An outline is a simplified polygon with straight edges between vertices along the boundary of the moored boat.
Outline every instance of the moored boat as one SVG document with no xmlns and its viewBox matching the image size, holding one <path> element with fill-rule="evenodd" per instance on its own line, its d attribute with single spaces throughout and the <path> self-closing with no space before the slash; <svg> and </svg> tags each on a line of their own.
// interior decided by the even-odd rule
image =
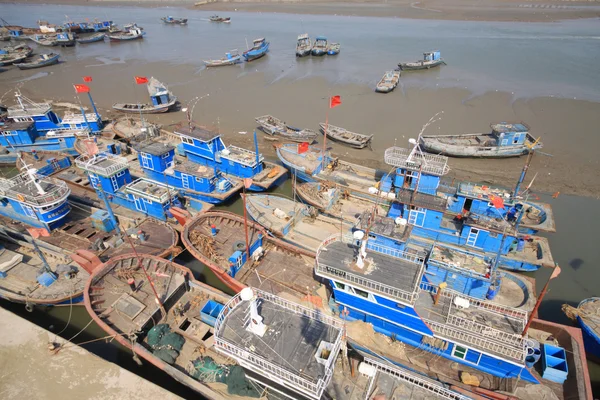
<svg viewBox="0 0 600 400">
<path fill-rule="evenodd" d="M 571 319 L 576 321 L 582 331 L 586 353 L 595 360 L 600 360 L 600 298 L 596 297 L 591 297 L 580 302 L 577 307 L 573 307 L 565 303 L 562 307 L 563 312 Z"/>
<path fill-rule="evenodd" d="M 229 17 L 221 17 L 217 15 L 214 15 L 209 17 L 210 22 L 231 23 L 231 18 Z"/>
<path fill-rule="evenodd" d="M 51 24 L 47 21 L 39 20 L 38 23 L 37 21 L 40 32 L 43 34 L 52 33 L 56 33 L 62 30 L 62 27 L 54 24 Z"/>
<path fill-rule="evenodd" d="M 60 32 L 56 34 L 56 39 L 58 43 L 61 47 L 70 47 L 75 45 L 75 34 L 74 34 L 70 32 Z"/>
<path fill-rule="evenodd" d="M 205 60 L 204 63 L 207 67 L 216 67 L 220 66 L 233 65 L 241 62 L 241 56 L 236 49 L 226 53 L 224 58 L 213 60 Z"/>
<path fill-rule="evenodd" d="M 104 41 L 105 35 L 103 32 L 98 32 L 93 34 L 79 37 L 75 41 L 80 44 L 85 44 L 97 42 Z"/>
<path fill-rule="evenodd" d="M 349 131 L 347 129 L 331 125 L 332 124 L 319 123 L 320 131 L 328 136 L 327 137 L 333 140 L 350 146 L 356 148 L 361 149 L 367 146 L 370 146 L 374 134 L 368 135 L 362 134 Z"/>
<path fill-rule="evenodd" d="M 520 123 L 498 123 L 491 125 L 491 133 L 485 133 L 466 134 L 452 135 L 421 135 L 419 139 L 423 148 L 430 153 L 447 155 L 453 157 L 494 158 L 516 157 L 527 154 L 543 146 L 539 139 L 535 139 L 529 132 L 529 128 L 526 124 Z"/>
<path fill-rule="evenodd" d="M 117 103 L 113 105 L 113 108 L 119 111 L 129 113 L 138 113 L 146 114 L 163 113 L 169 111 L 177 102 L 177 97 L 172 94 L 165 85 L 152 76 L 148 81 L 147 86 L 149 95 L 152 103 L 148 104 L 148 103 L 143 104 L 137 103 Z"/>
<path fill-rule="evenodd" d="M 341 49 L 341 45 L 338 43 L 329 43 L 327 47 L 327 54 L 330 55 L 335 55 L 339 54 Z"/>
<path fill-rule="evenodd" d="M 307 56 L 311 54 L 312 46 L 312 44 L 308 34 L 300 34 L 297 39 L 296 52 L 296 56 L 298 57 L 302 57 Z"/>
<path fill-rule="evenodd" d="M 48 54 L 42 54 L 35 58 L 29 62 L 15 64 L 19 69 L 24 70 L 39 68 L 59 63 L 60 54 L 50 53 Z"/>
<path fill-rule="evenodd" d="M 170 16 L 165 16 L 167 17 L 161 17 L 161 22 L 162 20 L 165 24 L 180 25 L 187 25 L 188 18 L 178 18 Z"/>
<path fill-rule="evenodd" d="M 258 38 L 253 41 L 253 47 L 249 49 L 242 54 L 245 60 L 248 62 L 258 59 L 264 56 L 268 53 L 270 43 L 264 38 Z"/>
<path fill-rule="evenodd" d="M 127 28 L 123 31 L 111 32 L 110 30 L 106 35 L 111 41 L 115 42 L 124 41 L 128 41 L 142 39 L 146 33 L 143 29 L 134 24 Z"/>
<path fill-rule="evenodd" d="M 33 53 L 33 49 L 25 44 L 21 44 L 16 46 L 8 46 L 0 49 L 0 66 L 8 65 L 21 62 L 31 55 Z"/>
<path fill-rule="evenodd" d="M 397 86 L 399 81 L 400 75 L 400 71 L 396 70 L 387 71 L 379 82 L 376 86 L 376 92 L 383 93 L 388 93 L 394 90 Z"/>
<path fill-rule="evenodd" d="M 410 70 L 417 70 L 428 69 L 440 66 L 446 62 L 440 57 L 440 51 L 432 51 L 423 53 L 423 60 L 412 62 L 399 63 L 398 65 L 400 69 L 405 71 Z"/>
<path fill-rule="evenodd" d="M 59 43 L 58 42 L 55 36 L 51 36 L 42 34 L 35 34 L 31 36 L 30 35 L 30 39 L 37 44 L 43 46 L 55 46 Z"/>
<path fill-rule="evenodd" d="M 255 118 L 256 122 L 258 123 L 261 130 L 271 136 L 280 136 L 286 140 L 303 143 L 304 142 L 313 143 L 316 139 L 318 135 L 315 131 L 308 129 L 303 129 L 292 127 L 279 119 L 269 115 L 259 117 Z"/>
<path fill-rule="evenodd" d="M 327 42 L 327 38 L 323 36 L 317 36 L 314 43 L 312 48 L 311 53 L 314 56 L 322 56 L 326 54 L 327 54 L 328 43 Z"/>
</svg>

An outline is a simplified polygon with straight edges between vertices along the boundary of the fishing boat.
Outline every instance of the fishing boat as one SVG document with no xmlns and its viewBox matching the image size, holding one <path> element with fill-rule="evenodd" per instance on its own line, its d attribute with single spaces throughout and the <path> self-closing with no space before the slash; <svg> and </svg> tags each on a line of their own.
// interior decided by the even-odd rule
<svg viewBox="0 0 600 400">
<path fill-rule="evenodd" d="M 107 33 L 106 35 L 110 40 L 111 42 L 128 41 L 142 39 L 146 33 L 143 29 L 134 24 L 124 31 L 112 32 Z"/>
<path fill-rule="evenodd" d="M 40 32 L 43 34 L 51 33 L 53 34 L 62 31 L 62 27 L 54 24 L 51 24 L 47 21 L 41 20 L 37 21 Z"/>
<path fill-rule="evenodd" d="M 326 182 L 321 183 L 317 182 L 303 182 L 295 185 L 294 189 L 297 196 L 305 203 L 315 208 L 325 215 L 355 223 L 357 219 L 365 213 L 375 212 L 376 215 L 387 215 L 390 205 L 390 201 L 375 195 L 367 195 L 360 193 L 355 193 L 350 190 L 339 188 Z"/>
<path fill-rule="evenodd" d="M 339 54 L 341 49 L 341 45 L 338 43 L 329 43 L 327 47 L 327 54 L 330 55 L 337 55 Z"/>
<path fill-rule="evenodd" d="M 396 70 L 387 71 L 379 82 L 376 86 L 376 92 L 383 93 L 388 93 L 392 91 L 397 87 L 400 76 L 400 71 Z"/>
<path fill-rule="evenodd" d="M 323 36 L 317 36 L 314 43 L 312 48 L 311 53 L 314 56 L 322 56 L 326 54 L 327 54 L 327 50 L 328 46 L 327 38 Z"/>
<path fill-rule="evenodd" d="M 51 53 L 46 54 L 42 54 L 35 58 L 29 62 L 23 63 L 19 63 L 15 64 L 19 69 L 24 70 L 39 68 L 56 64 L 59 62 L 60 54 Z"/>
<path fill-rule="evenodd" d="M 296 56 L 298 57 L 302 57 L 307 56 L 311 54 L 312 46 L 312 44 L 308 34 L 300 34 L 297 39 L 296 52 Z"/>
<path fill-rule="evenodd" d="M 267 42 L 265 38 L 260 38 L 253 41 L 253 47 L 246 51 L 242 54 L 245 60 L 248 62 L 258 59 L 264 56 L 268 53 L 269 49 L 269 42 Z"/>
<path fill-rule="evenodd" d="M 113 21 L 111 20 L 100 21 L 95 19 L 92 23 L 92 27 L 95 32 L 104 32 L 109 31 L 112 26 L 113 28 Z"/>
<path fill-rule="evenodd" d="M 210 22 L 231 23 L 231 18 L 229 17 L 221 17 L 217 15 L 212 15 L 214 16 L 209 17 Z"/>
<path fill-rule="evenodd" d="M 43 46 L 55 46 L 59 43 L 58 42 L 55 36 L 51 36 L 42 34 L 35 34 L 31 36 L 30 35 L 30 39 L 37 44 Z"/>
<path fill-rule="evenodd" d="M 204 63 L 207 67 L 216 67 L 220 66 L 233 65 L 241 62 L 241 56 L 236 49 L 226 53 L 224 58 L 213 60 L 205 60 Z"/>
<path fill-rule="evenodd" d="M 414 62 L 399 63 L 398 65 L 400 69 L 404 71 L 413 70 L 417 70 L 428 69 L 440 66 L 446 62 L 440 57 L 440 51 L 432 51 L 423 53 L 423 60 L 421 60 Z"/>
<path fill-rule="evenodd" d="M 33 53 L 33 49 L 25 44 L 21 44 L 16 46 L 8 46 L 0 49 L 0 66 L 9 65 L 23 61 Z"/>
<path fill-rule="evenodd" d="M 322 241 L 336 233 L 350 231 L 352 224 L 342 219 L 328 217 L 321 214 L 316 209 L 283 196 L 267 194 L 245 194 L 246 209 L 250 217 L 262 226 L 270 233 L 282 239 L 295 246 L 312 251 L 316 251 Z"/>
<path fill-rule="evenodd" d="M 296 142 L 304 142 L 313 143 L 316 139 L 318 135 L 315 131 L 308 129 L 302 129 L 293 127 L 270 115 L 267 115 L 255 118 L 256 122 L 258 123 L 261 130 L 267 134 L 273 136 L 280 136 L 284 139 Z"/>
<path fill-rule="evenodd" d="M 104 41 L 105 37 L 105 35 L 103 32 L 99 32 L 94 34 L 78 37 L 76 40 L 77 43 L 82 44 L 94 43 L 97 42 Z"/>
<path fill-rule="evenodd" d="M 70 32 L 60 32 L 56 34 L 56 39 L 58 43 L 61 47 L 70 47 L 75 45 L 75 34 L 74 34 Z"/>
<path fill-rule="evenodd" d="M 362 134 L 349 131 L 347 129 L 331 125 L 330 124 L 320 123 L 320 131 L 328 136 L 327 137 L 333 140 L 350 146 L 354 148 L 361 149 L 367 146 L 370 146 L 374 134 L 368 135 Z"/>
<path fill-rule="evenodd" d="M 12 28 L 7 28 L 8 30 L 10 39 L 14 40 L 19 41 L 29 40 L 29 35 L 25 34 L 22 27 L 10 27 Z"/>
<path fill-rule="evenodd" d="M 0 32 L 0 41 L 10 41 L 11 38 L 8 32 Z"/>
<path fill-rule="evenodd" d="M 600 359 L 600 298 L 596 297 L 591 297 L 580 302 L 577 307 L 573 307 L 567 304 L 562 305 L 562 311 L 571 319 L 577 322 L 578 326 L 581 328 L 586 351 L 589 357 L 590 356 L 595 360 Z"/>
<path fill-rule="evenodd" d="M 188 18 L 176 18 L 171 16 L 167 16 L 165 17 L 161 17 L 161 22 L 162 20 L 165 24 L 178 25 L 187 25 Z"/>
<path fill-rule="evenodd" d="M 168 87 L 153 77 L 148 80 L 147 87 L 151 102 L 151 103 L 142 104 L 138 103 L 117 103 L 113 105 L 113 108 L 119 111 L 129 113 L 147 114 L 162 113 L 169 111 L 177 102 L 177 97 L 172 94 L 168 89 Z"/>
<path fill-rule="evenodd" d="M 527 154 L 537 149 L 542 148 L 543 144 L 529 133 L 529 127 L 522 123 L 503 123 L 491 124 L 491 133 L 483 133 L 452 135 L 423 135 L 419 137 L 420 142 L 424 150 L 436 154 L 441 154 L 453 157 L 494 158 L 516 157 Z"/>
</svg>

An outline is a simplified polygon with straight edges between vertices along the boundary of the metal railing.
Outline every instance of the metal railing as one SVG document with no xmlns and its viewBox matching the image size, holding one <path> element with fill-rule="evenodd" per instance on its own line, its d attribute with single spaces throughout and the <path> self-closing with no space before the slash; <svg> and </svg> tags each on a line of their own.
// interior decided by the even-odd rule
<svg viewBox="0 0 600 400">
<path fill-rule="evenodd" d="M 32 194 L 37 190 L 34 186 L 28 173 L 24 172 L 10 179 L 0 179 L 0 192 L 4 196 L 35 207 L 44 207 L 61 201 L 67 198 L 70 193 L 70 190 L 65 182 L 48 177 L 44 177 L 39 175 L 34 175 L 39 184 L 48 184 L 44 188 L 44 194 Z M 17 186 L 31 185 L 31 191 L 25 191 Z"/>
<path fill-rule="evenodd" d="M 436 395 L 442 398 L 452 400 L 469 400 L 470 398 L 446 388 L 442 384 L 427 378 L 397 367 L 388 365 L 367 357 L 364 362 L 377 368 L 378 372 L 388 374 L 398 380 L 403 381 L 409 384 L 420 388 Z M 366 395 L 365 400 L 369 400 L 372 396 L 373 384 L 375 383 L 375 379 L 373 378 L 365 395 Z"/>
<path fill-rule="evenodd" d="M 367 241 L 367 249 L 374 251 L 381 254 L 400 259 L 413 263 L 418 264 L 422 264 L 425 258 L 416 254 L 410 253 L 385 246 L 379 244 L 372 241 Z"/>
<path fill-rule="evenodd" d="M 125 190 L 129 193 L 134 194 L 140 197 L 144 197 L 150 200 L 163 204 L 167 202 L 171 197 L 176 197 L 178 194 L 178 190 L 174 188 L 170 188 L 166 185 L 153 181 L 144 178 L 140 178 L 135 181 L 127 185 Z M 158 195 L 144 189 L 158 187 L 159 187 L 161 192 L 163 192 Z M 141 185 L 144 187 L 137 187 Z"/>
<path fill-rule="evenodd" d="M 333 365 L 342 345 L 342 341 L 344 325 L 341 320 L 328 316 L 317 310 L 311 309 L 289 301 L 272 294 L 253 288 L 254 293 L 257 299 L 274 304 L 284 309 L 305 317 L 327 324 L 338 329 L 339 331 L 324 369 L 324 375 L 313 381 L 303 377 L 298 371 L 291 371 L 279 366 L 257 354 L 244 349 L 224 338 L 223 333 L 227 326 L 227 317 L 237 308 L 243 306 L 245 302 L 241 298 L 239 293 L 226 303 L 216 319 L 215 326 L 215 349 L 235 359 L 242 365 L 287 387 L 292 390 L 308 395 L 313 398 L 319 399 L 333 374 Z"/>
<path fill-rule="evenodd" d="M 62 125 L 71 124 L 83 124 L 87 122 L 95 122 L 100 119 L 98 117 L 95 113 L 86 113 L 84 119 L 82 114 L 76 113 L 68 113 L 63 116 Z"/>
<path fill-rule="evenodd" d="M 81 169 L 107 177 L 111 176 L 124 169 L 128 168 L 128 164 L 125 158 L 106 153 L 99 153 L 101 154 L 91 155 L 84 154 L 75 159 L 75 164 Z M 109 165 L 103 167 L 97 164 L 107 160 Z"/>
<path fill-rule="evenodd" d="M 408 149 L 397 147 L 391 147 L 385 150 L 384 160 L 387 164 L 397 167 L 412 170 L 420 170 L 421 172 L 439 176 L 447 174 L 449 172 L 449 168 L 447 165 L 448 158 L 444 156 L 418 152 L 412 152 Z"/>
<path fill-rule="evenodd" d="M 226 148 L 230 151 L 230 154 L 224 154 L 223 151 L 220 152 L 220 156 L 225 159 L 231 160 L 250 167 L 254 166 L 256 162 L 256 153 L 253 151 L 235 146 L 231 145 Z M 245 155 L 251 157 L 249 162 L 244 157 L 240 157 L 240 154 Z M 264 161 L 264 157 L 259 153 L 259 163 Z"/>
</svg>

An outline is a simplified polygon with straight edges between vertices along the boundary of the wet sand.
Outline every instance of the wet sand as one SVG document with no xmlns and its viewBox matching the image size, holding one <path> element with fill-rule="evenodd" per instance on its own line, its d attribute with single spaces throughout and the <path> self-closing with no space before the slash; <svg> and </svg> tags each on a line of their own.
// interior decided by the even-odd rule
<svg viewBox="0 0 600 400">
<path fill-rule="evenodd" d="M 295 126 L 317 129 L 319 122 L 324 122 L 327 110 L 327 98 L 331 95 L 341 95 L 343 104 L 329 112 L 329 123 L 358 132 L 374 134 L 373 149 L 356 150 L 329 142 L 334 154 L 349 161 L 389 170 L 383 161 L 383 151 L 394 143 L 408 148 L 408 139 L 417 135 L 421 128 L 435 113 L 443 111 L 442 119 L 427 129 L 428 134 L 450 134 L 488 132 L 490 123 L 499 121 L 526 122 L 531 128 L 531 133 L 544 142 L 543 152 L 553 155 L 536 154 L 524 184 L 535 178 L 533 190 L 551 193 L 557 192 L 596 197 L 600 197 L 600 176 L 597 172 L 600 165 L 597 150 L 600 144 L 597 128 L 600 122 L 600 103 L 545 97 L 513 100 L 511 93 L 493 92 L 474 97 L 465 89 L 426 89 L 398 87 L 395 92 L 386 95 L 375 93 L 372 87 L 362 84 L 336 84 L 320 78 L 282 79 L 272 82 L 273 77 L 260 71 L 263 60 L 244 65 L 205 70 L 193 65 L 173 65 L 164 62 L 144 63 L 137 61 L 99 66 L 97 58 L 70 61 L 36 71 L 20 71 L 14 68 L 0 74 L 0 103 L 12 104 L 15 82 L 40 73 L 51 75 L 23 82 L 21 91 L 31 99 L 78 103 L 71 84 L 80 82 L 82 75 L 93 75 L 92 94 L 104 118 L 117 116 L 110 108 L 113 102 L 147 102 L 146 87 L 134 85 L 130 77 L 137 75 L 154 76 L 168 84 L 185 106 L 193 97 L 210 95 L 197 103 L 193 117 L 199 123 L 218 129 L 223 135 L 225 142 L 251 148 L 253 144 L 252 133 L 256 126 L 253 118 L 269 113 Z M 526 158 L 493 160 L 450 159 L 451 176 L 464 180 L 481 181 L 513 187 L 520 173 Z M 186 119 L 184 112 L 176 111 L 161 115 L 149 115 L 148 119 L 167 126 Z M 270 157 L 275 157 L 273 143 L 264 139 L 264 134 L 258 130 L 260 151 Z M 81 94 L 82 105 L 89 107 L 87 96 Z"/>
<path fill-rule="evenodd" d="M 60 4 L 98 6 L 183 7 L 206 11 L 234 12 L 238 11 L 301 14 L 357 16 L 390 17 L 424 19 L 491 21 L 549 22 L 567 19 L 590 18 L 600 17 L 600 5 L 597 1 L 545 0 L 481 0 L 475 2 L 471 0 L 299 0 L 231 0 L 225 1 L 203 0 L 84 0 L 25 0 L 17 3 L 34 4 Z M 15 3 L 15 1 L 0 0 L 0 3 Z"/>
</svg>

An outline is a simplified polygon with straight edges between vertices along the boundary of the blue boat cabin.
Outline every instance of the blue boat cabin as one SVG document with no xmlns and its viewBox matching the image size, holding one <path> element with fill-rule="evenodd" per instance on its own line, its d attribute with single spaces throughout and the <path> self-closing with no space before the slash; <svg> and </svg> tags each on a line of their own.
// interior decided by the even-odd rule
<svg viewBox="0 0 600 400">
<path fill-rule="evenodd" d="M 126 159 L 104 153 L 92 157 L 82 156 L 76 160 L 76 165 L 87 172 L 90 183 L 100 198 L 106 197 L 110 202 L 164 221 L 170 216 L 169 208 L 173 205 L 180 206 L 179 200 L 175 197 L 179 194 L 176 190 L 158 182 L 143 178 L 133 181 L 128 167 Z"/>
<path fill-rule="evenodd" d="M 498 146 L 509 146 L 524 145 L 529 135 L 529 128 L 525 124 L 521 123 L 512 124 L 508 123 L 491 124 L 492 134 L 496 138 Z"/>
<path fill-rule="evenodd" d="M 9 121 L 4 123 L 0 122 L 0 145 L 11 151 L 22 151 L 29 152 L 35 150 L 60 151 L 58 150 L 66 151 L 73 150 L 76 141 L 76 137 L 74 133 L 70 131 L 50 131 L 38 132 L 33 122 L 13 122 Z"/>
<path fill-rule="evenodd" d="M 440 51 L 434 51 L 430 52 L 427 52 L 423 53 L 425 62 L 426 61 L 436 61 L 441 59 L 441 55 Z"/>
<path fill-rule="evenodd" d="M 25 37 L 26 36 L 21 29 L 10 29 L 9 32 L 9 36 L 13 39 L 21 39 Z"/>
</svg>

